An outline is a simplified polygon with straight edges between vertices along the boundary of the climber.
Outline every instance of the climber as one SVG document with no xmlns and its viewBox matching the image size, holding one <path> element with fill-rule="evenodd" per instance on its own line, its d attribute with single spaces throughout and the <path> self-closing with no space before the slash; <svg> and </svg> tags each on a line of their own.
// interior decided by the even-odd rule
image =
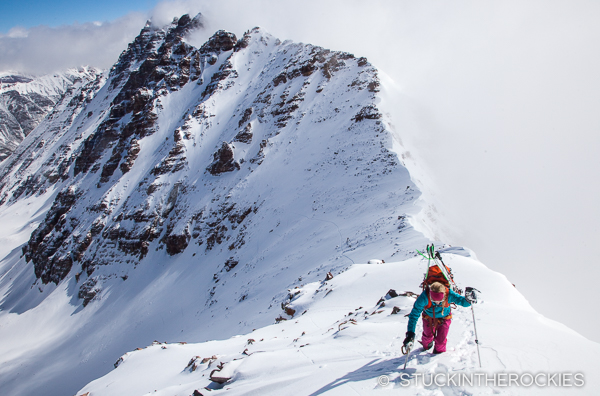
<svg viewBox="0 0 600 396">
<path fill-rule="evenodd" d="M 446 351 L 447 336 L 452 317 L 450 304 L 454 303 L 468 308 L 472 303 L 476 303 L 476 298 L 475 294 L 464 297 L 439 282 L 435 282 L 426 286 L 415 302 L 409 315 L 409 319 L 406 337 L 403 343 L 405 348 L 413 343 L 415 336 L 415 330 L 419 315 L 422 313 L 423 321 L 423 334 L 420 342 L 425 350 L 429 350 L 435 342 L 433 353 L 438 354 Z"/>
</svg>

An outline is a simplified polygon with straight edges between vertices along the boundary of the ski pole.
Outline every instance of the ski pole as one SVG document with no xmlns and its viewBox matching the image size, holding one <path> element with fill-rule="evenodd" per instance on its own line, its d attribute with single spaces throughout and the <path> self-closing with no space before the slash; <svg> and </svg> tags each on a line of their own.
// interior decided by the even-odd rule
<svg viewBox="0 0 600 396">
<path fill-rule="evenodd" d="M 475 342 L 477 346 L 478 359 L 479 361 L 480 368 L 482 367 L 481 362 L 479 347 L 477 331 L 476 326 L 476 322 L 474 313 L 474 309 L 473 304 L 477 301 L 476 296 L 476 291 L 478 292 L 480 291 L 476 289 L 471 287 L 466 287 L 465 290 L 465 296 L 470 296 L 473 301 L 471 305 L 473 321 L 475 336 Z"/>
<path fill-rule="evenodd" d="M 404 366 L 403 370 L 404 369 L 405 371 L 407 363 L 410 357 L 410 354 L 413 346 L 413 342 L 411 342 L 406 345 L 406 352 L 407 353 L 404 353 L 405 347 L 405 346 L 402 346 L 401 351 L 406 355 L 406 357 Z"/>
<path fill-rule="evenodd" d="M 476 325 L 474 311 L 473 305 L 471 305 L 472 310 L 473 322 L 475 334 L 475 342 L 477 346 L 478 359 L 479 361 L 480 368 L 482 367 L 481 362 L 479 347 L 478 338 L 476 327 Z"/>
</svg>

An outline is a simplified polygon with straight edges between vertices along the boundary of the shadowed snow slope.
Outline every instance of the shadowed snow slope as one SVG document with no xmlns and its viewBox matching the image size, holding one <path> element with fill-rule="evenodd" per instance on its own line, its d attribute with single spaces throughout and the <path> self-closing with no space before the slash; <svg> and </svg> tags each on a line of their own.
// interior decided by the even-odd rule
<svg viewBox="0 0 600 396">
<path fill-rule="evenodd" d="M 70 395 L 90 382 L 80 393 L 132 396 L 160 390 L 164 395 L 186 395 L 211 383 L 207 377 L 220 361 L 232 392 L 292 394 L 346 393 L 351 386 L 363 393 L 376 388 L 376 376 L 388 373 L 393 381 L 403 358 L 398 355 L 411 298 L 397 298 L 378 310 L 376 303 L 389 289 L 417 291 L 425 266 L 415 255 L 430 241 L 412 227 L 419 192 L 398 155 L 404 151 L 378 107 L 381 103 L 379 73 L 366 59 L 305 44 L 280 41 L 257 27 L 238 40 L 234 34 L 219 30 L 199 49 L 184 40 L 189 32 L 203 28 L 202 18 L 185 15 L 164 28 L 147 24 L 110 71 L 81 86 L 71 100 L 61 102 L 0 166 L 0 242 L 0 395 Z M 485 300 L 478 308 L 483 363 L 487 369 L 526 370 L 577 370 L 591 367 L 598 346 L 537 315 L 507 281 L 471 258 L 447 254 L 460 282 L 483 290 Z M 436 358 L 418 354 L 408 364 L 427 370 L 476 370 L 470 311 L 458 309 L 449 341 L 456 350 Z M 113 364 L 123 353 L 152 344 L 155 339 L 165 343 L 125 355 L 116 371 Z M 397 263 L 366 266 L 371 258 Z M 191 363 L 191 374 L 184 368 L 196 354 L 203 358 Z M 335 277 L 327 283 L 320 283 L 330 271 Z M 401 309 L 400 315 L 390 315 L 394 304 Z M 287 290 L 298 286 L 291 301 Z"/>
</svg>

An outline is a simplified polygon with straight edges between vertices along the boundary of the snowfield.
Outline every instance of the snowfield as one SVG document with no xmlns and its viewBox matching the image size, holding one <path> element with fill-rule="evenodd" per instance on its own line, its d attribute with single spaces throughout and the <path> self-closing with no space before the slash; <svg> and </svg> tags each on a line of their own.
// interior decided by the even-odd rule
<svg viewBox="0 0 600 396">
<path fill-rule="evenodd" d="M 388 289 L 394 289 L 399 295 L 409 291 L 417 292 L 428 260 L 418 257 L 399 262 L 380 264 L 356 264 L 330 280 L 298 285 L 289 290 L 290 300 L 285 307 L 295 311 L 293 316 L 281 313 L 286 320 L 229 339 L 193 344 L 159 342 L 125 354 L 115 370 L 81 389 L 77 394 L 104 395 L 192 395 L 196 391 L 204 395 L 303 395 L 394 394 L 402 390 L 402 394 L 422 395 L 565 394 L 593 394 L 598 382 L 593 371 L 600 348 L 562 325 L 537 314 L 504 276 L 490 270 L 474 258 L 442 252 L 445 261 L 453 270 L 459 286 L 476 285 L 482 292 L 479 303 L 474 307 L 480 346 L 482 368 L 479 368 L 471 309 L 460 307 L 454 310 L 448 341 L 449 352 L 437 355 L 417 349 L 412 353 L 404 371 L 405 358 L 400 351 L 414 297 L 404 296 L 389 298 Z M 476 375 L 481 373 L 491 376 L 503 373 L 520 375 L 527 374 L 582 373 L 583 382 L 567 376 L 569 386 L 557 386 L 557 377 L 548 382 L 545 376 L 536 377 L 540 386 L 526 386 L 531 382 L 527 375 L 509 387 L 506 379 L 488 385 L 428 386 L 434 379 L 442 385 L 450 375 Z M 230 378 L 223 384 L 210 380 L 211 372 L 215 378 Z M 422 326 L 420 321 L 416 331 L 418 340 Z M 396 307 L 401 310 L 392 315 Z"/>
</svg>

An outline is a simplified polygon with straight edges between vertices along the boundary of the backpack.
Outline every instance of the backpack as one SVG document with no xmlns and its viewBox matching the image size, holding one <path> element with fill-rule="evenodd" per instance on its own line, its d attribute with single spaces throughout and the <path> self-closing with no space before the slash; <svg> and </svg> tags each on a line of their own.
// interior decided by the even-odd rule
<svg viewBox="0 0 600 396">
<path fill-rule="evenodd" d="M 455 284 L 452 273 L 450 268 L 445 265 L 441 260 L 434 260 L 434 264 L 429 266 L 427 272 L 424 276 L 424 280 L 421 286 L 424 289 L 433 283 L 436 282 L 442 283 L 447 289 L 451 288 L 455 289 Z M 439 256 L 439 252 L 435 253 Z"/>
<path fill-rule="evenodd" d="M 437 282 L 442 284 L 446 287 L 445 298 L 443 304 L 444 308 L 450 306 L 448 299 L 449 290 L 451 289 L 460 294 L 462 294 L 461 290 L 456 285 L 454 281 L 451 269 L 443 263 L 441 256 L 439 252 L 434 252 L 434 246 L 427 245 L 427 250 L 429 257 L 427 257 L 420 252 L 421 255 L 429 260 L 429 264 L 427 272 L 424 275 L 424 279 L 420 286 L 421 286 L 423 290 L 427 292 L 428 302 L 426 309 L 433 305 L 429 296 L 429 288 L 432 283 Z"/>
<path fill-rule="evenodd" d="M 451 288 L 456 292 L 461 294 L 454 281 L 451 269 L 443 263 L 441 256 L 439 252 L 435 252 L 434 245 L 427 245 L 427 252 L 429 257 L 426 256 L 418 250 L 417 251 L 420 255 L 427 259 L 429 264 L 427 272 L 424 275 L 424 280 L 420 286 L 424 289 L 429 285 L 435 282 L 441 282 L 447 289 Z M 433 259 L 433 265 L 431 264 Z"/>
</svg>

